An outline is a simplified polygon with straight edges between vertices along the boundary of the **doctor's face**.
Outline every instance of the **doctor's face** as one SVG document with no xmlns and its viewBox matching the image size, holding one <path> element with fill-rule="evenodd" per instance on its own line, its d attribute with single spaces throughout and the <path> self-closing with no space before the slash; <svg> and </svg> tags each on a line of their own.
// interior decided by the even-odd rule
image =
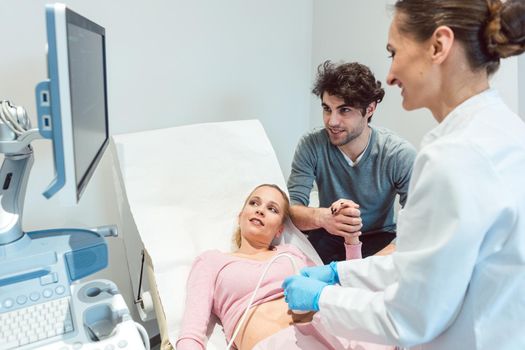
<svg viewBox="0 0 525 350">
<path fill-rule="evenodd" d="M 285 215 L 287 204 L 283 196 L 277 189 L 267 186 L 262 186 L 253 191 L 249 197 L 239 216 L 239 225 L 243 239 L 247 239 L 251 242 L 265 245 L 269 245 L 275 237 L 279 237 L 282 232 L 284 227 L 283 223 Z"/>
<path fill-rule="evenodd" d="M 363 116 L 360 109 L 349 106 L 342 98 L 324 92 L 322 96 L 323 120 L 331 143 L 336 146 L 343 146 L 360 136 L 368 124 L 368 117 L 371 115 L 368 113 Z"/>
<path fill-rule="evenodd" d="M 424 107 L 429 107 L 435 98 L 435 93 L 439 79 L 434 70 L 431 63 L 430 58 L 432 47 L 429 42 L 418 42 L 405 33 L 399 32 L 399 27 L 404 15 L 396 12 L 389 31 L 387 49 L 391 55 L 391 64 L 387 79 L 388 85 L 397 85 L 401 90 L 401 95 L 403 99 L 402 105 L 407 110 L 411 110 Z"/>
</svg>

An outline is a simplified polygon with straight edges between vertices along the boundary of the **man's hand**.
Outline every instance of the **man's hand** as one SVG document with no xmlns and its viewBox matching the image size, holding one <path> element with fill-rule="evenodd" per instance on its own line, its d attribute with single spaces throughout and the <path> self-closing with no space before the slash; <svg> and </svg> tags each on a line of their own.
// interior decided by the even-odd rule
<svg viewBox="0 0 525 350">
<path fill-rule="evenodd" d="M 321 211 L 319 219 L 320 226 L 333 235 L 342 236 L 346 240 L 350 241 L 361 235 L 362 221 L 359 209 L 359 205 L 350 200 L 344 199 L 339 199 L 330 206 L 331 207 Z"/>
<path fill-rule="evenodd" d="M 396 245 L 393 243 L 391 243 L 375 254 L 373 255 L 378 256 L 384 256 L 392 254 L 396 249 Z"/>
</svg>

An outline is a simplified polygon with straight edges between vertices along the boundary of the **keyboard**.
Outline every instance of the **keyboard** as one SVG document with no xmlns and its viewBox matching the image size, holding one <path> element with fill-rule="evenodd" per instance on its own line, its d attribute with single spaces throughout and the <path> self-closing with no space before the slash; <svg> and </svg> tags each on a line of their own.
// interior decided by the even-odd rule
<svg viewBox="0 0 525 350">
<path fill-rule="evenodd" d="M 14 349 L 23 346 L 27 346 L 37 342 L 42 343 L 46 343 L 46 339 L 53 340 L 62 335 L 73 331 L 74 330 L 70 306 L 70 296 L 59 298 L 12 311 L 3 313 L 0 313 L 0 350 Z"/>
</svg>

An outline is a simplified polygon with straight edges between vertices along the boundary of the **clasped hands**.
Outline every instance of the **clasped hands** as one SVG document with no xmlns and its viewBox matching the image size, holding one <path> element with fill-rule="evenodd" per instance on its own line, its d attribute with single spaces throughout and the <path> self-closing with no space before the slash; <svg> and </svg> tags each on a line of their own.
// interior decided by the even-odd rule
<svg viewBox="0 0 525 350">
<path fill-rule="evenodd" d="M 319 311 L 319 300 L 323 289 L 327 286 L 339 283 L 336 261 L 327 265 L 303 268 L 298 275 L 291 276 L 285 279 L 282 285 L 284 290 L 285 300 L 291 310 L 314 311 Z M 355 244 L 359 242 L 358 237 L 361 235 L 362 221 L 360 216 L 359 205 L 350 200 L 344 199 L 339 199 L 333 203 L 329 208 L 324 208 L 321 212 L 320 223 L 323 228 L 331 234 L 344 237 L 347 244 Z"/>
<path fill-rule="evenodd" d="M 285 300 L 291 310 L 314 311 L 319 311 L 319 301 L 322 290 L 329 285 L 339 283 L 339 279 L 336 261 L 326 265 L 302 268 L 299 275 L 291 276 L 285 279 L 282 285 L 284 290 Z"/>
<path fill-rule="evenodd" d="M 340 199 L 336 201 L 328 208 L 323 209 L 320 219 L 320 226 L 330 233 L 330 234 L 340 236 L 345 238 L 345 242 L 351 244 L 356 244 L 357 237 L 361 235 L 362 221 L 360 214 L 359 205 L 352 201 L 347 199 Z"/>
</svg>

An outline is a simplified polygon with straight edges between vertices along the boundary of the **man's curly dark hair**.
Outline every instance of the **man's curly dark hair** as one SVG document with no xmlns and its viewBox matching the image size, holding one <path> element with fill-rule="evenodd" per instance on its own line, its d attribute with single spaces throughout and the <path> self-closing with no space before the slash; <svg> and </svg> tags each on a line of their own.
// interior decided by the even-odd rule
<svg viewBox="0 0 525 350">
<path fill-rule="evenodd" d="M 370 69 L 366 66 L 356 62 L 349 63 L 335 64 L 328 60 L 318 66 L 318 75 L 312 92 L 321 99 L 324 92 L 342 99 L 350 106 L 361 109 L 362 116 L 366 114 L 366 109 L 372 102 L 381 103 L 385 93 L 380 81 L 376 80 Z M 368 121 L 371 121 L 371 115 Z"/>
</svg>

